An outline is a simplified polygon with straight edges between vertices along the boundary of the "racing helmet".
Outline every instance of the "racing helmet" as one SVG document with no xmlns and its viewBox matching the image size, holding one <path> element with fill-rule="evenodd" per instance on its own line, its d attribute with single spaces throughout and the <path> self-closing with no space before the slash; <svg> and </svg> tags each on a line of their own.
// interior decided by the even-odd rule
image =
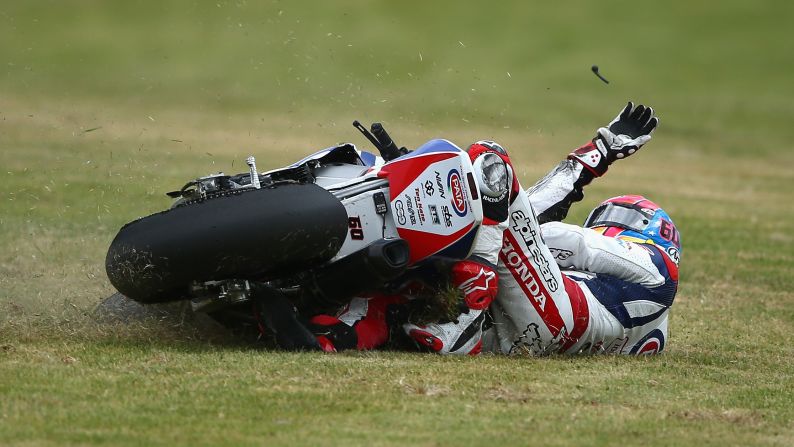
<svg viewBox="0 0 794 447">
<path fill-rule="evenodd" d="M 510 160 L 505 149 L 497 143 L 487 140 L 482 140 L 474 143 L 468 147 L 467 152 L 473 164 L 474 171 L 480 175 L 476 176 L 481 193 L 488 197 L 496 198 L 504 195 L 508 192 L 513 175 Z"/>
<path fill-rule="evenodd" d="M 506 150 L 498 143 L 488 140 L 481 140 L 470 145 L 466 151 L 470 158 L 482 200 L 484 219 L 486 226 L 505 221 L 508 216 L 508 208 L 517 195 L 520 186 L 513 170 L 511 162 Z"/>
<path fill-rule="evenodd" d="M 597 229 L 607 236 L 625 239 L 636 242 L 652 243 L 668 254 L 677 263 L 681 252 L 680 235 L 674 223 L 667 213 L 655 203 L 640 195 L 624 195 L 607 199 L 591 211 L 584 224 L 585 227 Z"/>
</svg>

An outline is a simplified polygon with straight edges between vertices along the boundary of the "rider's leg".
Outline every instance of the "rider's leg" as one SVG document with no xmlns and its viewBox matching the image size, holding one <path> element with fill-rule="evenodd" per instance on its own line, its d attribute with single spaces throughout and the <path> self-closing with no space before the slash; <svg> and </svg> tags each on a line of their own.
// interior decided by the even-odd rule
<svg viewBox="0 0 794 447">
<path fill-rule="evenodd" d="M 335 316 L 324 314 L 314 316 L 310 321 L 310 328 L 323 350 L 331 352 L 349 349 L 368 350 L 380 347 L 389 341 L 391 323 L 390 314 L 396 307 L 405 303 L 405 298 L 397 295 L 376 295 L 371 297 L 356 297 Z"/>
</svg>

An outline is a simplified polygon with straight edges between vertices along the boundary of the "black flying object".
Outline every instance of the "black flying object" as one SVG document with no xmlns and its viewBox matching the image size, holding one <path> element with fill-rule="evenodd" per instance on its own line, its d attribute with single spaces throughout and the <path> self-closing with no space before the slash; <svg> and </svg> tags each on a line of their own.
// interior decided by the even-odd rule
<svg viewBox="0 0 794 447">
<path fill-rule="evenodd" d="M 591 69 L 596 76 L 604 82 L 604 83 L 609 84 L 609 81 L 602 76 L 599 72 L 599 68 L 597 65 L 593 65 L 591 68 Z"/>
</svg>

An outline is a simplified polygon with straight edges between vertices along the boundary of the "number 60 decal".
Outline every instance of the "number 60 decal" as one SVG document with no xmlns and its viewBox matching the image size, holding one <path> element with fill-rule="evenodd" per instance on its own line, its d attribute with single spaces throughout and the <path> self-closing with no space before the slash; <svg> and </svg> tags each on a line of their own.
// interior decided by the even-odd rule
<svg viewBox="0 0 794 447">
<path fill-rule="evenodd" d="M 666 240 L 670 241 L 677 246 L 681 245 L 680 244 L 679 233 L 668 220 L 662 219 L 660 223 L 659 235 Z"/>
<path fill-rule="evenodd" d="M 356 240 L 364 240 L 364 234 L 360 218 L 361 217 L 355 216 L 353 217 L 349 217 L 348 221 L 349 231 L 351 239 Z"/>
</svg>

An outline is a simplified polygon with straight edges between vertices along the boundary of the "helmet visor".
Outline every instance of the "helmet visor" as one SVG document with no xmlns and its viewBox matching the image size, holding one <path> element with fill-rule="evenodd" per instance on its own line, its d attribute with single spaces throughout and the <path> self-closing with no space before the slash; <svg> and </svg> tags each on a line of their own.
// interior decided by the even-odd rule
<svg viewBox="0 0 794 447">
<path fill-rule="evenodd" d="M 590 214 L 585 223 L 585 227 L 613 226 L 635 231 L 639 232 L 643 232 L 649 223 L 652 216 L 639 209 L 634 208 L 630 208 L 608 203 L 597 208 Z"/>
</svg>

